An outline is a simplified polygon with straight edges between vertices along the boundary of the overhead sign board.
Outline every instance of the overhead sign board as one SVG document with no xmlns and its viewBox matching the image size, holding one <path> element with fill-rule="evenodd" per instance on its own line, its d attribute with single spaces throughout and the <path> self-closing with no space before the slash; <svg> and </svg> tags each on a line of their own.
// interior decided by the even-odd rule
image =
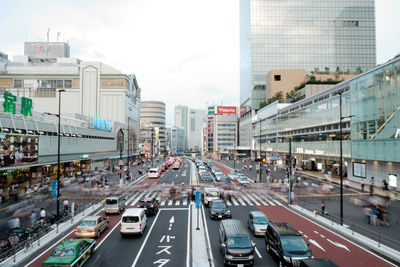
<svg viewBox="0 0 400 267">
<path fill-rule="evenodd" d="M 247 106 L 241 106 L 240 109 L 240 115 L 245 114 L 247 111 Z"/>
<path fill-rule="evenodd" d="M 237 108 L 234 106 L 217 106 L 217 112 L 215 113 L 220 114 L 237 114 Z"/>
<path fill-rule="evenodd" d="M 106 131 L 111 131 L 112 129 L 112 124 L 111 120 L 107 120 L 103 118 L 100 118 L 96 116 L 93 119 L 93 128 Z"/>
</svg>

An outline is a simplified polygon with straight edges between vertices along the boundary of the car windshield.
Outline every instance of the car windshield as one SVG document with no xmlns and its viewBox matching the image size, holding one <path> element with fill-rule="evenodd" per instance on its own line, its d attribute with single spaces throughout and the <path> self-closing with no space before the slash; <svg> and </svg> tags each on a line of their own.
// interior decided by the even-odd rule
<svg viewBox="0 0 400 267">
<path fill-rule="evenodd" d="M 283 250 L 289 252 L 304 252 L 308 251 L 308 247 L 306 243 L 302 237 L 300 236 L 285 236 L 287 237 L 282 237 L 281 241 Z"/>
<path fill-rule="evenodd" d="M 243 177 L 239 179 L 241 180 L 239 181 L 247 182 L 249 180 L 247 178 Z"/>
<path fill-rule="evenodd" d="M 233 172 L 229 173 L 230 176 L 234 176 L 234 177 L 238 176 L 237 173 Z"/>
<path fill-rule="evenodd" d="M 243 174 L 245 173 L 241 170 L 240 170 L 235 171 L 239 174 Z"/>
<path fill-rule="evenodd" d="M 117 199 L 106 199 L 106 204 L 110 205 L 114 205 L 117 204 Z"/>
<path fill-rule="evenodd" d="M 139 222 L 139 217 L 137 216 L 125 216 L 122 218 L 122 222 L 125 223 L 135 223 Z"/>
<path fill-rule="evenodd" d="M 204 176 L 203 175 L 202 180 L 208 181 L 211 181 L 213 179 L 209 176 Z"/>
<path fill-rule="evenodd" d="M 260 217 L 254 217 L 253 222 L 256 224 L 268 224 L 268 222 L 269 222 L 267 218 L 262 216 L 258 216 Z"/>
<path fill-rule="evenodd" d="M 227 247 L 232 249 L 237 248 L 249 248 L 252 246 L 251 241 L 249 237 L 232 237 L 227 239 Z"/>
<path fill-rule="evenodd" d="M 212 202 L 212 208 L 217 209 L 224 209 L 226 208 L 225 203 L 221 202 Z"/>
<path fill-rule="evenodd" d="M 219 195 L 219 193 L 215 191 L 208 191 L 210 192 L 206 192 L 206 196 L 209 197 L 218 197 Z"/>
<path fill-rule="evenodd" d="M 55 248 L 51 255 L 51 256 L 56 257 L 74 257 L 75 255 L 75 249 L 73 248 L 68 248 L 59 247 Z"/>
<path fill-rule="evenodd" d="M 139 201 L 140 205 L 150 205 L 151 203 L 151 201 L 141 200 Z"/>
<path fill-rule="evenodd" d="M 91 227 L 96 225 L 96 221 L 92 220 L 83 220 L 85 221 L 81 221 L 79 224 L 79 227 Z"/>
<path fill-rule="evenodd" d="M 231 179 L 229 178 L 222 178 L 222 181 L 225 182 L 231 182 Z"/>
</svg>

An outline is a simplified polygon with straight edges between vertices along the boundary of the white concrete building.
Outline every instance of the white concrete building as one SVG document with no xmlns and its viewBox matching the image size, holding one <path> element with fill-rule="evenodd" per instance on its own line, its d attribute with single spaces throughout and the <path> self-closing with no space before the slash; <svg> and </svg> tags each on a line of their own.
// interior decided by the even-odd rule
<svg viewBox="0 0 400 267">
<path fill-rule="evenodd" d="M 190 151 L 201 151 L 202 149 L 202 135 L 203 123 L 206 117 L 206 115 L 205 110 L 201 109 L 195 109 L 189 108 L 188 115 L 188 125 L 187 129 L 188 149 Z"/>
</svg>

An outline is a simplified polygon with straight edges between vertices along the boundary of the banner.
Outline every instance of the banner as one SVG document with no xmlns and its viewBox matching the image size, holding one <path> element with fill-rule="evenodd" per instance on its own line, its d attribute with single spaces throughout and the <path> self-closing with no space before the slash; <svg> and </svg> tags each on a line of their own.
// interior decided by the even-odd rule
<svg viewBox="0 0 400 267">
<path fill-rule="evenodd" d="M 0 134 L 0 168 L 6 167 L 15 166 L 38 163 L 38 152 L 39 138 L 38 136 L 24 135 L 4 134 Z"/>
<path fill-rule="evenodd" d="M 237 114 L 237 108 L 234 106 L 217 106 L 217 114 Z"/>
</svg>

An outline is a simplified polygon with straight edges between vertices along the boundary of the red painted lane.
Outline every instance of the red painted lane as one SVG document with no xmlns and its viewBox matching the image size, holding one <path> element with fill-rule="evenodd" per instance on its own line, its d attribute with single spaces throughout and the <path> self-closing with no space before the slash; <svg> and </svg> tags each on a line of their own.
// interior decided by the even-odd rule
<svg viewBox="0 0 400 267">
<path fill-rule="evenodd" d="M 227 167 L 226 166 L 214 161 L 214 163 L 225 175 L 225 176 L 229 177 L 229 173 L 232 171 Z M 238 184 L 237 180 L 232 180 L 234 184 Z"/>
<path fill-rule="evenodd" d="M 269 217 L 272 221 L 279 222 L 287 222 L 299 231 L 301 231 L 307 243 L 311 243 L 310 247 L 314 256 L 318 258 L 328 258 L 340 266 L 381 266 L 379 267 L 388 266 L 393 266 L 382 259 L 363 249 L 335 234 L 300 216 L 283 206 L 258 206 L 259 209 Z M 314 244 L 311 240 L 315 241 L 325 250 L 323 250 Z M 348 249 L 339 246 L 343 245 Z"/>
<path fill-rule="evenodd" d="M 104 231 L 96 241 L 96 245 L 98 245 L 107 235 L 113 228 L 116 225 L 120 222 L 121 218 L 121 214 L 119 215 L 114 215 L 108 216 L 110 223 L 110 227 Z M 61 241 L 54 245 L 53 245 L 51 249 L 50 249 L 31 264 L 28 266 L 33 267 L 37 267 L 41 266 L 45 259 L 47 259 L 53 250 L 58 244 L 62 242 L 63 241 Z M 75 239 L 75 237 L 74 233 L 70 233 L 65 239 Z M 105 216 L 104 210 L 100 211 L 95 215 Z M 133 206 L 129 206 L 125 208 L 133 208 Z"/>
</svg>

